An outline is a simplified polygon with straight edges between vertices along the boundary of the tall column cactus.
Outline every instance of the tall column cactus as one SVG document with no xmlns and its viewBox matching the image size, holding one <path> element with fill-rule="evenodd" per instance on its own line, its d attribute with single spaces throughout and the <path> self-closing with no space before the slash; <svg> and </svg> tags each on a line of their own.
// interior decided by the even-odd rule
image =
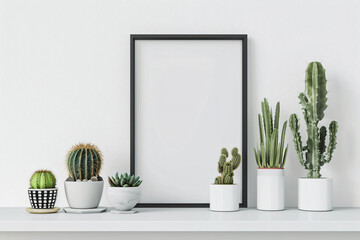
<svg viewBox="0 0 360 240">
<path fill-rule="evenodd" d="M 233 179 L 234 173 L 233 171 L 239 167 L 241 161 L 241 157 L 239 153 L 237 148 L 233 148 L 231 152 L 232 156 L 232 158 L 229 163 L 225 161 L 228 157 L 228 152 L 226 148 L 222 148 L 220 158 L 218 162 L 218 172 L 222 175 L 215 178 L 215 184 L 233 184 Z"/>
<path fill-rule="evenodd" d="M 95 145 L 89 144 L 78 144 L 73 147 L 69 152 L 67 158 L 67 165 L 70 177 L 75 180 L 89 180 L 93 177 L 98 177 L 101 168 L 102 162 L 102 155 L 99 149 Z"/>
<path fill-rule="evenodd" d="M 324 118 L 324 113 L 327 106 L 327 96 L 325 70 L 320 62 L 311 62 L 306 69 L 305 86 L 305 91 L 299 95 L 300 102 L 302 106 L 304 118 L 307 128 L 307 132 L 308 138 L 306 142 L 306 146 L 303 146 L 300 134 L 300 124 L 299 117 L 295 114 L 290 115 L 289 126 L 293 134 L 295 148 L 301 164 L 309 171 L 307 175 L 308 178 L 321 178 L 320 169 L 325 163 L 330 162 L 334 151 L 336 147 L 336 136 L 338 129 L 338 124 L 336 121 L 332 121 L 329 126 L 329 140 L 327 150 L 326 147 L 326 142 L 327 128 L 324 126 L 318 127 L 319 122 Z"/>
</svg>

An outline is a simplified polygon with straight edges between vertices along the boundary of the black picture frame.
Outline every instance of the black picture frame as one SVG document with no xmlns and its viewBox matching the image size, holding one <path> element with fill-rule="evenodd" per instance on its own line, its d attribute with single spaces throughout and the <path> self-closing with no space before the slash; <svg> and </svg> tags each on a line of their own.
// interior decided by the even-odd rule
<svg viewBox="0 0 360 240">
<path fill-rule="evenodd" d="M 242 41 L 242 97 L 242 154 L 241 152 L 242 160 L 242 202 L 238 205 L 242 208 L 247 208 L 247 194 L 248 190 L 247 171 L 247 116 L 248 109 L 247 104 L 247 34 L 166 34 L 131 34 L 130 37 L 130 128 L 130 170 L 131 174 L 136 174 L 135 167 L 136 158 L 135 139 L 135 86 L 136 82 L 135 75 L 135 44 L 136 40 L 212 40 L 237 40 Z M 194 208 L 209 207 L 209 203 L 138 203 L 136 207 L 157 207 L 161 208 L 170 207 L 177 207 Z"/>
</svg>

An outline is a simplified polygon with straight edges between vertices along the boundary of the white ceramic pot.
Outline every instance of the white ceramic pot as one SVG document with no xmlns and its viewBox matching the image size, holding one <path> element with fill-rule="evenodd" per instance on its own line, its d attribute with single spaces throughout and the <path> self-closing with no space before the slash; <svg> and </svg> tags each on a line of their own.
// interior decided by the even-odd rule
<svg viewBox="0 0 360 240">
<path fill-rule="evenodd" d="M 138 202 L 139 202 L 141 193 L 140 188 L 141 187 L 109 187 L 108 190 L 108 196 L 109 200 L 117 210 L 126 211 L 130 210 L 135 207 Z"/>
<path fill-rule="evenodd" d="M 332 211 L 332 179 L 328 178 L 298 178 L 298 207 L 300 210 L 311 211 Z"/>
<path fill-rule="evenodd" d="M 77 208 L 82 209 L 97 208 L 100 202 L 102 196 L 104 181 L 91 181 L 83 182 L 65 181 L 65 190 L 66 196 L 68 203 L 71 208 Z"/>
<path fill-rule="evenodd" d="M 284 210 L 285 206 L 285 197 L 284 174 L 284 169 L 265 168 L 257 169 L 257 209 L 262 210 L 276 211 L 280 210 Z"/>
<path fill-rule="evenodd" d="M 239 202 L 240 198 L 239 185 L 235 184 L 211 184 L 210 187 L 210 210 L 213 211 L 238 211 L 239 209 Z"/>
</svg>

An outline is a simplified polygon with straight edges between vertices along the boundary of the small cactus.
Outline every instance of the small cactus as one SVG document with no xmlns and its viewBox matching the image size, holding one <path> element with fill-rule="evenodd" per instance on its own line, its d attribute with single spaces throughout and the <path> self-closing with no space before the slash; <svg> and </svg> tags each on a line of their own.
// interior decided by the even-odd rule
<svg viewBox="0 0 360 240">
<path fill-rule="evenodd" d="M 37 189 L 54 188 L 56 184 L 56 179 L 52 172 L 47 170 L 39 170 L 34 172 L 30 180 L 30 187 L 33 189 Z"/>
<path fill-rule="evenodd" d="M 218 172 L 222 175 L 217 177 L 216 176 L 214 184 L 233 184 L 233 179 L 234 173 L 233 171 L 239 167 L 241 161 L 241 157 L 239 153 L 237 148 L 233 148 L 231 152 L 232 156 L 232 158 L 229 162 L 225 162 L 228 156 L 228 152 L 226 148 L 222 148 L 220 158 L 218 162 Z"/>
<path fill-rule="evenodd" d="M 120 177 L 118 173 L 116 173 L 114 177 L 108 177 L 108 180 L 111 187 L 138 187 L 143 182 L 141 181 L 139 176 L 137 177 L 134 175 L 130 175 L 127 173 L 121 174 Z"/>
<path fill-rule="evenodd" d="M 67 156 L 67 166 L 70 177 L 75 181 L 80 180 L 80 181 L 89 180 L 94 177 L 98 177 L 101 167 L 103 161 L 101 153 L 97 146 L 90 144 L 79 144 L 72 147 Z"/>
</svg>

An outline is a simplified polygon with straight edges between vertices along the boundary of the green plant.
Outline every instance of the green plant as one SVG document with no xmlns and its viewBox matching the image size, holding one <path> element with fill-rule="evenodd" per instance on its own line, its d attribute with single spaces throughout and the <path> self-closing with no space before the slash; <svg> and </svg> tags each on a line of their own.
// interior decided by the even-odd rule
<svg viewBox="0 0 360 240">
<path fill-rule="evenodd" d="M 122 174 L 121 173 L 120 178 L 118 173 L 116 173 L 114 177 L 108 177 L 108 180 L 111 187 L 138 187 L 143 182 L 141 181 L 139 176 L 137 177 L 134 175 L 130 175 L 127 173 Z"/>
<path fill-rule="evenodd" d="M 231 152 L 232 156 L 232 158 L 229 163 L 225 160 L 228 158 L 228 152 L 226 148 L 222 148 L 220 158 L 218 162 L 218 172 L 222 175 L 215 178 L 215 184 L 233 184 L 233 182 L 234 170 L 237 169 L 240 164 L 241 160 L 241 157 L 239 153 L 237 148 L 233 148 Z"/>
<path fill-rule="evenodd" d="M 278 142 L 279 128 L 280 102 L 277 102 L 274 119 L 273 117 L 272 110 L 269 106 L 267 99 L 265 98 L 261 104 L 262 110 L 262 116 L 258 113 L 258 117 L 260 136 L 260 147 L 255 148 L 254 151 L 257 164 L 259 168 L 283 168 L 285 163 L 287 154 L 288 146 L 284 150 L 285 132 L 286 134 L 287 121 L 284 122 L 282 129 L 281 138 L 280 142 Z"/>
<path fill-rule="evenodd" d="M 34 172 L 30 180 L 30 187 L 33 189 L 37 189 L 54 188 L 56 184 L 56 179 L 52 172 L 47 170 L 39 170 Z"/>
<path fill-rule="evenodd" d="M 72 147 L 67 156 L 67 166 L 70 177 L 75 181 L 78 180 L 89 180 L 93 177 L 97 178 L 101 169 L 102 161 L 103 163 L 102 155 L 99 149 L 95 145 L 89 144 L 79 144 Z"/>
<path fill-rule="evenodd" d="M 311 62 L 306 69 L 305 86 L 305 91 L 299 95 L 300 103 L 301 103 L 304 117 L 307 128 L 307 132 L 308 138 L 305 146 L 302 145 L 300 133 L 300 124 L 299 117 L 295 114 L 290 115 L 289 126 L 293 134 L 295 148 L 301 164 L 309 171 L 307 175 L 308 178 L 321 178 L 320 169 L 325 163 L 330 162 L 334 151 L 336 147 L 336 136 L 338 129 L 338 124 L 336 121 L 332 121 L 329 126 L 329 140 L 327 150 L 325 140 L 326 140 L 327 130 L 325 126 L 318 127 L 319 122 L 324 118 L 324 113 L 327 106 L 327 96 L 325 70 L 320 62 Z"/>
</svg>

